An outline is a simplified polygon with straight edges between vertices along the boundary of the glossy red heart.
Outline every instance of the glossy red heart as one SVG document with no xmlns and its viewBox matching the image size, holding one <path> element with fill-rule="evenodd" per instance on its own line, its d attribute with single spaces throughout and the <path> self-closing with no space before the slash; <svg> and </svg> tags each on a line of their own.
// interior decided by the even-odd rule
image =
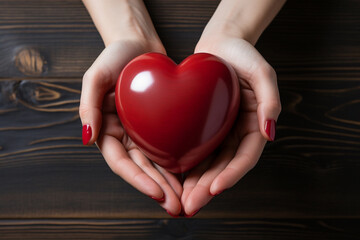
<svg viewBox="0 0 360 240">
<path fill-rule="evenodd" d="M 229 65 L 219 58 L 213 55 L 205 53 L 194 54 L 185 59 L 181 64 L 177 65 L 165 55 L 157 53 L 148 53 L 137 57 L 127 64 L 121 73 L 116 86 L 115 97 L 118 114 L 126 132 L 147 157 L 159 165 L 172 172 L 177 173 L 184 172 L 194 167 L 203 160 L 222 142 L 232 126 L 237 115 L 240 99 L 239 84 L 235 72 Z"/>
</svg>

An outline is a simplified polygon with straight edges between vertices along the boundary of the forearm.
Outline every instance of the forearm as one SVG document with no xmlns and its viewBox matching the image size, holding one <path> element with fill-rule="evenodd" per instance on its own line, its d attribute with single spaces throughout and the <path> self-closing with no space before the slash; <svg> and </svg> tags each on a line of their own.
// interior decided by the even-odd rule
<svg viewBox="0 0 360 240">
<path fill-rule="evenodd" d="M 115 41 L 127 39 L 129 40 L 136 39 L 142 39 L 145 41 L 161 42 L 160 41 L 153 25 L 150 17 L 142 0 L 82 0 L 92 18 L 106 46 Z"/>
<path fill-rule="evenodd" d="M 223 33 L 235 37 L 242 38 L 254 45 L 262 33 L 273 19 L 284 4 L 286 0 L 222 0 L 205 29 L 204 33 L 209 32 L 212 34 L 217 31 L 219 34 Z"/>
</svg>

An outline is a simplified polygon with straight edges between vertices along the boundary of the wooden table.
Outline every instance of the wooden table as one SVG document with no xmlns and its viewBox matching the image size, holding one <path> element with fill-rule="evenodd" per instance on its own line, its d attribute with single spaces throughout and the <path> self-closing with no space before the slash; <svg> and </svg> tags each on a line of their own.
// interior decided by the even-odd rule
<svg viewBox="0 0 360 240">
<path fill-rule="evenodd" d="M 283 108 L 278 124 L 276 141 L 268 144 L 257 166 L 233 188 L 217 197 L 192 219 L 172 219 L 156 202 L 141 194 L 111 172 L 96 147 L 83 147 L 81 141 L 81 125 L 78 114 L 78 109 L 82 75 L 102 50 L 104 45 L 81 1 L 53 1 L 0 0 L 0 239 L 300 239 L 360 239 L 360 106 L 360 0 L 290 0 L 262 36 L 256 47 L 277 70 Z M 181 1 L 147 0 L 147 5 L 159 34 L 170 56 L 179 61 L 191 54 L 203 28 L 217 6 L 218 1 Z"/>
</svg>

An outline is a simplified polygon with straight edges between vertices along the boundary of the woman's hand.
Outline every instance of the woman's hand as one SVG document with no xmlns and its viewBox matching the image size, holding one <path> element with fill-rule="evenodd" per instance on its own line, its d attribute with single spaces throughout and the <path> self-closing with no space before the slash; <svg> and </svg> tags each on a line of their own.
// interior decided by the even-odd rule
<svg viewBox="0 0 360 240">
<path fill-rule="evenodd" d="M 242 88 L 241 97 L 240 115 L 234 128 L 222 146 L 219 154 L 212 160 L 205 161 L 191 172 L 182 186 L 177 177 L 147 159 L 125 133 L 117 116 L 114 101 L 114 90 L 116 81 L 122 69 L 131 59 L 145 52 L 165 52 L 144 5 L 141 0 L 109 0 L 105 1 L 91 0 L 83 1 L 104 41 L 106 47 L 84 76 L 80 106 L 80 116 L 83 126 L 83 144 L 92 144 L 96 141 L 105 159 L 112 170 L 140 191 L 157 200 L 172 215 L 179 215 L 182 207 L 186 215 L 191 216 L 215 195 L 232 186 L 248 171 L 255 165 L 260 156 L 266 141 L 274 139 L 275 121 L 280 111 L 280 101 L 276 83 L 276 74 L 270 66 L 252 46 L 284 2 L 284 0 L 232 0 L 222 1 L 203 33 L 195 52 L 208 52 L 223 58 L 233 66 L 237 73 Z"/>
<path fill-rule="evenodd" d="M 251 169 L 255 166 L 265 146 L 266 140 L 273 141 L 275 136 L 275 122 L 281 110 L 280 100 L 277 85 L 275 72 L 251 44 L 242 39 L 234 38 L 229 38 L 224 36 L 218 39 L 219 42 L 214 43 L 212 42 L 207 45 L 198 45 L 195 52 L 207 52 L 221 57 L 233 66 L 239 78 L 241 100 L 238 118 L 233 128 L 222 145 L 219 154 L 212 160 L 208 160 L 193 170 L 186 179 L 183 186 L 184 190 L 181 200 L 186 214 L 191 215 L 196 212 L 202 207 L 210 201 L 212 197 L 231 187 L 236 183 Z"/>
<path fill-rule="evenodd" d="M 264 2 L 259 0 L 249 1 L 233 1 L 229 0 L 221 2 L 217 10 L 205 29 L 196 47 L 195 52 L 205 52 L 213 54 L 222 58 L 232 66 L 237 74 L 240 85 L 241 100 L 238 118 L 229 134 L 221 146 L 217 155 L 210 158 L 191 171 L 185 180 L 181 200 L 185 214 L 191 217 L 215 196 L 234 185 L 249 171 L 254 167 L 260 157 L 267 140 L 273 142 L 275 135 L 275 124 L 281 109 L 280 99 L 277 84 L 276 74 L 273 69 L 253 46 L 267 24 L 265 20 L 271 21 L 268 15 L 275 16 L 284 1 L 278 1 L 275 5 L 271 5 L 272 0 L 265 1 L 264 5 L 256 5 Z M 258 12 L 263 11 L 273 10 L 267 14 L 261 13 L 258 18 L 251 16 L 251 9 Z M 259 17 L 266 20 L 258 19 Z"/>
<path fill-rule="evenodd" d="M 88 0 L 83 2 L 88 9 L 105 43 L 106 47 L 93 64 L 84 75 L 79 112 L 83 127 L 83 143 L 87 146 L 96 142 L 107 163 L 114 172 L 141 192 L 158 201 L 170 214 L 178 215 L 181 210 L 180 197 L 182 193 L 182 186 L 174 175 L 148 160 L 130 139 L 124 131 L 116 111 L 114 96 L 116 82 L 121 71 L 127 63 L 138 55 L 148 52 L 158 52 L 166 54 L 165 50 L 158 37 L 142 2 L 137 0 L 127 1 L 108 1 Z"/>
</svg>

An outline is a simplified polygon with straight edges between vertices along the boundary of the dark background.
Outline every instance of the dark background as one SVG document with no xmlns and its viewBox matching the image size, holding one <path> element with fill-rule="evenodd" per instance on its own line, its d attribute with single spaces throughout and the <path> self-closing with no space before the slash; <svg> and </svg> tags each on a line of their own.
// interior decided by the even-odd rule
<svg viewBox="0 0 360 240">
<path fill-rule="evenodd" d="M 81 141 L 81 127 L 78 110 L 82 76 L 103 48 L 102 41 L 81 1 L 48 1 L 0 0 L 0 239 L 246 239 L 360 239 L 360 174 L 360 0 L 289 0 L 279 14 L 261 37 L 256 47 L 277 71 L 283 110 L 278 122 L 276 141 L 268 144 L 257 166 L 233 188 L 218 196 L 193 219 L 172 219 L 156 202 L 141 194 L 111 172 L 96 147 L 83 147 Z M 192 53 L 203 28 L 219 2 L 205 0 L 185 1 L 146 0 L 146 4 L 156 27 L 170 57 L 179 62 Z"/>
</svg>

